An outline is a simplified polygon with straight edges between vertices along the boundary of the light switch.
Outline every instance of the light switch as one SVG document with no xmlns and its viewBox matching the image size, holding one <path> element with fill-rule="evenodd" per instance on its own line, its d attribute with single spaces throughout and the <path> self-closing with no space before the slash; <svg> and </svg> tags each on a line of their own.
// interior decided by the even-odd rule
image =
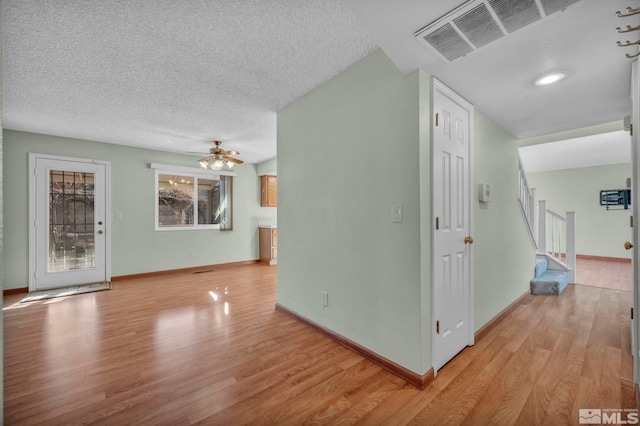
<svg viewBox="0 0 640 426">
<path fill-rule="evenodd" d="M 122 212 L 120 211 L 116 211 L 115 214 L 115 219 L 118 220 L 122 220 Z"/>
<path fill-rule="evenodd" d="M 392 223 L 401 223 L 403 220 L 403 206 L 401 205 L 392 205 Z"/>
</svg>

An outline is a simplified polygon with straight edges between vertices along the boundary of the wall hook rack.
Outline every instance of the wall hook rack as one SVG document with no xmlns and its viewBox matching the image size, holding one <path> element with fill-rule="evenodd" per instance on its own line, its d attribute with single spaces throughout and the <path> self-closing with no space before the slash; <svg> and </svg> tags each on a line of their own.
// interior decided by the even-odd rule
<svg viewBox="0 0 640 426">
<path fill-rule="evenodd" d="M 627 25 L 625 30 L 620 27 L 617 27 L 616 30 L 619 33 L 625 33 L 640 30 L 640 26 L 634 27 L 629 26 L 631 25 Z"/>
<path fill-rule="evenodd" d="M 639 52 L 633 55 L 626 54 L 625 56 L 628 58 L 634 58 L 639 56 L 640 54 L 640 50 Z"/>
<path fill-rule="evenodd" d="M 627 17 L 632 16 L 636 14 L 640 13 L 640 8 L 635 8 L 627 7 L 626 10 L 629 13 L 626 13 L 626 14 L 619 11 L 615 12 L 618 17 Z"/>
<path fill-rule="evenodd" d="M 640 45 L 640 40 L 639 40 L 635 42 L 631 42 L 628 40 L 623 44 L 622 42 L 618 41 L 617 40 L 617 45 L 620 47 L 624 47 L 636 45 Z"/>
</svg>

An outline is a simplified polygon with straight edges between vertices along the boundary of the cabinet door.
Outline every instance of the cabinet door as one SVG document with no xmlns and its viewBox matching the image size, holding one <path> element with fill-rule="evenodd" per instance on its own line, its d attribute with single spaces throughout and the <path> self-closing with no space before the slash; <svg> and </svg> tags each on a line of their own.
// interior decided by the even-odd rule
<svg viewBox="0 0 640 426">
<path fill-rule="evenodd" d="M 272 229 L 271 238 L 271 260 L 277 260 L 277 229 Z"/>
<path fill-rule="evenodd" d="M 269 175 L 261 176 L 261 206 L 266 207 L 277 207 L 277 176 Z"/>
</svg>

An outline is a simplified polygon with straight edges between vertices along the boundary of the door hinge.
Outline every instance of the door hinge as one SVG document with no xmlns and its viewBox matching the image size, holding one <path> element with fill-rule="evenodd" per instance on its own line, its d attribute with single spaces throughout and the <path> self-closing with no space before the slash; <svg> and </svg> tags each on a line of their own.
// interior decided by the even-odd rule
<svg viewBox="0 0 640 426">
<path fill-rule="evenodd" d="M 435 120 L 435 125 L 438 126 L 439 124 L 439 113 L 436 113 Z"/>
<path fill-rule="evenodd" d="M 633 228 L 634 226 L 634 220 L 633 216 L 630 216 L 630 227 Z"/>
<path fill-rule="evenodd" d="M 630 124 L 629 129 L 630 129 L 629 132 L 630 130 L 630 135 L 633 136 L 633 124 Z"/>
<path fill-rule="evenodd" d="M 436 331 L 438 335 L 440 332 L 440 324 L 439 320 L 437 321 L 436 322 Z"/>
<path fill-rule="evenodd" d="M 439 230 L 439 217 L 436 217 L 436 230 Z"/>
<path fill-rule="evenodd" d="M 633 321 L 634 317 L 634 308 L 632 307 L 631 306 L 630 311 L 631 318 Z"/>
</svg>

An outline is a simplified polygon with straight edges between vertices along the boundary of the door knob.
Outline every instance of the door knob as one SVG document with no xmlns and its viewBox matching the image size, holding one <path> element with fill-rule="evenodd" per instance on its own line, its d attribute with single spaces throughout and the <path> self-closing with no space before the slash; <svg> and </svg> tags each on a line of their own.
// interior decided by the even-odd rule
<svg viewBox="0 0 640 426">
<path fill-rule="evenodd" d="M 98 230 L 97 233 L 99 234 L 103 234 L 103 231 L 102 230 Z"/>
<path fill-rule="evenodd" d="M 626 250 L 630 250 L 633 246 L 633 244 L 632 243 L 627 241 L 628 242 L 625 242 L 624 246 Z"/>
<path fill-rule="evenodd" d="M 467 244 L 473 244 L 474 241 L 472 237 L 470 236 L 466 236 L 464 239 L 464 243 Z"/>
</svg>

